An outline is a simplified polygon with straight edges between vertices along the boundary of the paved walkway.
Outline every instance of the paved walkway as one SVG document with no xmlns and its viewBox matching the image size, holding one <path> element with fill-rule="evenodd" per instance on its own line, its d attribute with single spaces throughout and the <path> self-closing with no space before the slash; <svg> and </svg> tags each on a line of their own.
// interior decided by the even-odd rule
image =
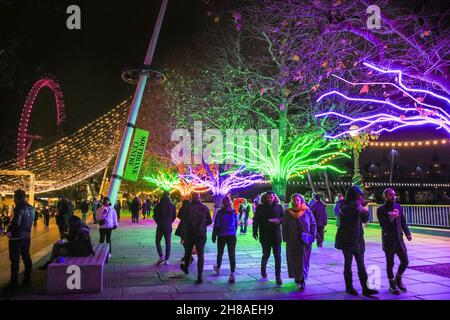
<svg viewBox="0 0 450 320">
<path fill-rule="evenodd" d="M 100 294 L 82 294 L 58 296 L 45 295 L 46 272 L 36 270 L 33 274 L 33 288 L 16 296 L 15 299 L 85 299 L 182 300 L 235 300 L 248 299 L 253 300 L 276 299 L 286 300 L 297 299 L 312 299 L 316 300 L 329 299 L 337 300 L 352 299 L 371 299 L 359 296 L 355 297 L 345 294 L 342 272 L 343 268 L 343 258 L 341 252 L 333 248 L 336 228 L 333 224 L 328 226 L 324 248 L 313 248 L 310 273 L 305 292 L 299 292 L 293 280 L 288 278 L 286 269 L 285 252 L 283 248 L 283 271 L 282 276 L 284 283 L 281 287 L 277 287 L 274 280 L 274 263 L 272 258 L 268 269 L 269 281 L 261 281 L 259 273 L 261 253 L 260 245 L 249 235 L 238 237 L 236 283 L 232 285 L 228 283 L 229 267 L 226 252 L 220 277 L 212 271 L 216 255 L 216 246 L 210 241 L 211 235 L 209 230 L 205 259 L 204 284 L 195 285 L 196 266 L 192 266 L 190 275 L 186 276 L 179 270 L 179 258 L 184 254 L 178 237 L 174 236 L 172 243 L 172 254 L 169 266 L 155 266 L 158 256 L 154 245 L 155 225 L 153 221 L 145 220 L 138 224 L 131 224 L 129 217 L 124 216 L 120 227 L 113 232 L 113 255 L 110 263 L 105 266 L 104 291 Z M 396 297 L 388 293 L 384 254 L 381 249 L 379 228 L 369 226 L 366 230 L 366 265 L 370 274 L 371 269 L 380 271 L 381 285 L 379 299 L 406 299 L 410 300 L 427 299 L 450 299 L 450 278 L 443 277 L 410 269 L 404 274 L 404 281 L 408 288 L 408 292 Z M 411 266 L 417 266 L 450 263 L 450 238 L 413 234 L 413 242 L 407 243 Z M 42 256 L 34 258 L 35 266 L 39 266 L 47 258 Z M 98 242 L 98 233 L 94 225 L 92 232 L 94 242 Z M 360 290 L 354 265 L 355 287 Z"/>
</svg>

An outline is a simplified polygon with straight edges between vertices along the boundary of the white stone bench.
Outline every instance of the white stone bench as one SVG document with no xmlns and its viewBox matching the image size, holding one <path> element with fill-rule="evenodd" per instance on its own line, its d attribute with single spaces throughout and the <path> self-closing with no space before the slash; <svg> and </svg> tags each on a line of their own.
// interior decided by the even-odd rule
<svg viewBox="0 0 450 320">
<path fill-rule="evenodd" d="M 109 250 L 109 244 L 99 244 L 93 247 L 95 254 L 94 256 L 80 257 L 64 257 L 64 262 L 60 263 L 54 262 L 48 266 L 47 275 L 47 294 L 53 294 L 87 293 L 98 293 L 103 291 L 103 274 L 104 264 L 108 262 Z"/>
</svg>

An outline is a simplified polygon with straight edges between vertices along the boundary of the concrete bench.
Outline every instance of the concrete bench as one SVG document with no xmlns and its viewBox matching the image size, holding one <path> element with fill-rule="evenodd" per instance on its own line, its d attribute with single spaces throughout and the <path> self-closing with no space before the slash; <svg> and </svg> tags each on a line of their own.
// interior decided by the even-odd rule
<svg viewBox="0 0 450 320">
<path fill-rule="evenodd" d="M 64 257 L 64 262 L 60 263 L 53 262 L 48 266 L 47 277 L 47 293 L 52 294 L 83 293 L 98 293 L 103 291 L 103 268 L 105 263 L 108 262 L 109 250 L 109 244 L 99 244 L 93 247 L 96 256 L 80 257 Z"/>
</svg>

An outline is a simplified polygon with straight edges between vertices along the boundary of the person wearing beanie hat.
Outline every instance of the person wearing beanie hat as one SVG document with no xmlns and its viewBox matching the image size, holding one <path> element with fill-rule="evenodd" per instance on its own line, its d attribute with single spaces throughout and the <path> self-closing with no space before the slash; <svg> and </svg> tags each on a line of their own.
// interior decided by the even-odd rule
<svg viewBox="0 0 450 320">
<path fill-rule="evenodd" d="M 368 204 L 364 199 L 363 193 L 357 186 L 353 186 L 347 191 L 344 201 L 340 207 L 340 224 L 337 231 L 336 236 L 335 248 L 342 250 L 345 259 L 344 272 L 344 276 L 346 287 L 346 292 L 352 295 L 359 295 L 353 286 L 352 275 L 352 271 L 351 267 L 354 256 L 357 264 L 358 274 L 364 296 L 370 296 L 378 293 L 378 291 L 369 288 L 367 284 L 368 277 L 364 262 L 364 256 L 365 248 L 364 233 L 362 224 L 368 222 L 369 218 L 369 211 L 364 207 Z"/>
</svg>

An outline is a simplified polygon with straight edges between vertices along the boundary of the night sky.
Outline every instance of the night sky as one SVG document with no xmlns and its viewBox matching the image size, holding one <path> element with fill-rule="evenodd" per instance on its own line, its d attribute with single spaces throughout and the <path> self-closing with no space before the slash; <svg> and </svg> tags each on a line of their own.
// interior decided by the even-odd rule
<svg viewBox="0 0 450 320">
<path fill-rule="evenodd" d="M 15 155 L 7 152 L 15 152 L 14 140 L 16 136 L 18 122 L 26 94 L 36 80 L 45 75 L 52 75 L 58 80 L 63 90 L 66 108 L 66 118 L 65 133 L 69 134 L 108 111 L 116 104 L 133 93 L 134 87 L 124 82 L 120 76 L 123 68 L 143 61 L 161 3 L 159 0 L 133 0 L 125 1 L 87 0 L 83 1 L 49 0 L 0 0 L 0 52 L 5 49 L 13 54 L 11 59 L 7 59 L 8 63 L 7 70 L 13 80 L 9 84 L 0 86 L 0 114 L 1 118 L 0 133 L 2 148 L 0 157 L 2 161 Z M 193 37 L 201 33 L 206 10 L 203 0 L 170 0 L 162 28 L 153 63 L 155 67 L 170 65 L 170 60 L 178 51 L 187 49 L 192 42 Z M 53 97 L 47 89 L 40 94 L 32 114 L 30 131 L 48 138 L 39 144 L 48 144 L 56 133 L 55 122 L 55 106 Z M 401 160 L 405 166 L 429 165 L 433 154 L 432 149 L 419 149 L 401 152 Z M 449 138 L 433 129 L 416 131 L 410 130 L 397 133 L 393 136 L 385 135 L 382 140 L 422 140 L 432 138 Z M 66 25 L 66 9 L 71 3 L 81 6 L 82 30 L 67 30 Z M 361 158 L 364 163 L 380 160 L 390 151 L 383 149 L 365 152 Z M 443 164 L 450 160 L 450 148 L 441 147 L 436 151 Z"/>
</svg>

